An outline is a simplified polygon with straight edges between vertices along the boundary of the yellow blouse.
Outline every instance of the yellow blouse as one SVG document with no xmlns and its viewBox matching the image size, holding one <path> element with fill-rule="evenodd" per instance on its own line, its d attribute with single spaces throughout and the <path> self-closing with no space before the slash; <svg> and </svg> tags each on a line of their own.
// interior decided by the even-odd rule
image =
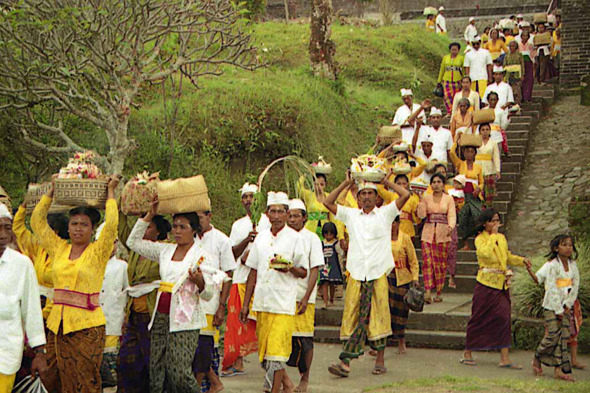
<svg viewBox="0 0 590 393">
<path fill-rule="evenodd" d="M 312 191 L 305 188 L 302 178 L 298 183 L 298 190 L 304 203 L 306 204 L 308 219 L 305 225 L 307 229 L 315 233 L 321 233 L 321 229 L 317 226 L 323 227 L 326 222 L 331 222 L 335 224 L 338 232 L 338 240 L 345 239 L 345 227 L 343 223 L 336 219 L 334 215 L 318 200 L 316 194 Z M 327 197 L 328 193 L 324 191 L 324 195 Z M 317 218 L 319 217 L 326 217 L 324 218 Z"/>
<path fill-rule="evenodd" d="M 419 265 L 415 249 L 411 237 L 400 231 L 398 234 L 398 239 L 395 241 L 391 241 L 392 252 L 394 257 L 395 269 L 390 274 L 391 277 L 395 274 L 398 286 L 404 285 L 409 283 L 412 281 L 419 281 Z"/>
<path fill-rule="evenodd" d="M 468 169 L 467 162 L 461 159 L 457 156 L 455 152 L 456 148 L 456 142 L 452 148 L 450 152 L 451 159 L 453 163 L 459 174 L 465 175 L 468 179 L 477 180 L 480 188 L 484 185 L 483 175 L 483 170 L 481 166 L 474 162 L 471 170 Z"/>
<path fill-rule="evenodd" d="M 415 194 L 412 194 L 401 210 L 400 225 L 400 231 L 411 237 L 415 236 L 415 230 L 414 225 L 420 223 L 420 220 L 417 215 L 417 210 L 420 200 L 419 196 Z M 385 206 L 399 198 L 399 195 L 386 189 L 383 185 L 378 185 L 378 193 L 384 201 Z"/>
<path fill-rule="evenodd" d="M 18 246 L 21 251 L 33 261 L 36 274 L 39 285 L 49 288 L 53 288 L 52 263 L 45 249 L 41 246 L 39 238 L 26 228 L 25 222 L 26 212 L 26 207 L 20 206 L 14 217 L 13 224 L 13 231 L 16 237 Z M 45 307 L 43 310 L 43 318 L 47 319 L 51 311 L 53 304 L 51 300 L 47 299 Z"/>
<path fill-rule="evenodd" d="M 425 25 L 428 31 L 434 32 L 435 30 L 435 21 L 431 19 L 427 19 Z"/>
<path fill-rule="evenodd" d="M 482 284 L 495 289 L 506 289 L 506 284 L 505 275 L 500 273 L 485 271 L 484 268 L 507 272 L 507 265 L 524 266 L 524 258 L 513 254 L 508 249 L 507 240 L 503 234 L 490 234 L 485 231 L 476 237 L 475 242 L 476 252 L 480 269 L 477 275 L 477 281 Z"/>
<path fill-rule="evenodd" d="M 53 280 L 55 288 L 81 292 L 87 294 L 100 293 L 106 266 L 112 252 L 118 229 L 118 216 L 117 205 L 115 199 L 109 199 L 106 204 L 105 224 L 101 235 L 97 241 L 91 243 L 77 260 L 70 260 L 71 244 L 57 236 L 49 226 L 47 222 L 47 216 L 52 200 L 49 196 L 44 196 L 33 212 L 31 223 L 34 233 L 38 235 L 42 245 L 53 262 Z M 63 323 L 63 334 L 99 326 L 105 325 L 106 321 L 101 308 L 89 310 L 55 304 L 47 320 L 47 328 L 57 334 L 60 327 Z"/>
<path fill-rule="evenodd" d="M 489 51 L 493 61 L 494 60 L 496 59 L 503 53 L 508 53 L 509 51 L 505 43 L 501 39 L 497 39 L 495 45 L 492 40 L 489 40 L 483 47 Z"/>
</svg>

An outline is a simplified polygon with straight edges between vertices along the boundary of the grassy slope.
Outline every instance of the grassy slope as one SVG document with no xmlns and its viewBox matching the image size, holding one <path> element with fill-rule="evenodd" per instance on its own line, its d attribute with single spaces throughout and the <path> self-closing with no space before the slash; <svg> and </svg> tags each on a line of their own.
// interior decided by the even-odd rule
<svg viewBox="0 0 590 393">
<path fill-rule="evenodd" d="M 204 173 L 209 187 L 214 210 L 223 212 L 214 218 L 216 226 L 228 233 L 232 221 L 242 214 L 237 190 L 245 180 L 253 181 L 262 167 L 272 159 L 289 154 L 296 154 L 313 161 L 320 153 L 337 168 L 338 173 L 330 182 L 333 187 L 354 154 L 366 152 L 379 126 L 390 121 L 396 107 L 400 105 L 399 88 L 412 87 L 418 99 L 428 96 L 434 87 L 441 58 L 447 51 L 446 38 L 427 33 L 421 26 L 399 26 L 384 28 L 333 26 L 333 38 L 337 45 L 336 58 L 341 68 L 339 82 L 324 81 L 310 76 L 307 49 L 309 34 L 309 25 L 268 22 L 251 26 L 260 57 L 267 63 L 267 67 L 251 72 L 228 68 L 222 77 L 202 79 L 198 90 L 185 82 L 176 131 L 177 136 L 171 172 L 167 171 L 170 152 L 160 88 L 156 87 L 142 92 L 143 106 L 132 113 L 129 131 L 141 147 L 129 157 L 126 172 L 129 176 L 141 170 L 158 171 L 174 177 Z M 27 180 L 24 171 L 18 174 L 18 165 L 10 165 L 10 172 L 0 168 L 0 182 L 17 201 L 26 187 Z M 83 123 L 73 122 L 70 127 L 83 145 L 106 154 L 105 137 Z"/>
</svg>

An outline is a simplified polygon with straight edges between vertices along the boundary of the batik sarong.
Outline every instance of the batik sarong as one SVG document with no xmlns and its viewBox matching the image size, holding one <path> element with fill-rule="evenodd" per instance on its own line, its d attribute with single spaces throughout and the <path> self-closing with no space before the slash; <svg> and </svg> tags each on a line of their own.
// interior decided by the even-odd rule
<svg viewBox="0 0 590 393">
<path fill-rule="evenodd" d="M 496 178 L 496 174 L 484 176 L 484 183 L 483 187 L 484 199 L 484 208 L 492 208 L 494 198 L 497 196 Z"/>
<path fill-rule="evenodd" d="M 461 81 L 444 81 L 443 85 L 444 89 L 444 102 L 446 109 L 446 113 L 450 115 L 452 111 L 452 107 L 455 94 L 461 90 Z"/>
<path fill-rule="evenodd" d="M 478 221 L 482 211 L 482 203 L 480 199 L 473 196 L 473 194 L 465 194 L 465 202 L 458 215 L 458 219 L 459 235 L 464 240 L 476 234 L 478 226 Z"/>
<path fill-rule="evenodd" d="M 228 302 L 228 310 L 224 340 L 224 356 L 222 365 L 222 369 L 225 370 L 232 366 L 239 357 L 244 357 L 257 351 L 256 322 L 250 318 L 246 324 L 242 324 L 239 319 L 239 314 L 243 305 L 243 300 L 245 293 L 245 284 L 232 284 Z"/>
<path fill-rule="evenodd" d="M 131 311 L 127 323 L 124 328 L 124 332 L 121 343 L 118 356 L 117 393 L 136 393 L 149 392 L 149 387 L 150 339 L 150 334 L 148 327 L 150 320 L 150 314 Z"/>
<path fill-rule="evenodd" d="M 436 288 L 437 294 L 443 291 L 446 276 L 447 262 L 449 246 L 451 242 L 437 243 L 432 243 L 422 242 L 423 268 L 422 266 L 423 274 L 424 286 L 426 290 L 430 290 Z"/>
<path fill-rule="evenodd" d="M 544 318 L 546 331 L 544 336 L 535 353 L 535 358 L 545 365 L 552 367 L 560 367 L 566 375 L 572 372 L 571 368 L 570 357 L 568 342 L 570 338 L 570 315 L 565 313 L 561 316 L 557 316 L 554 311 L 545 309 L 544 312 Z"/>
<path fill-rule="evenodd" d="M 401 339 L 405 338 L 405 330 L 409 313 L 409 308 L 404 301 L 404 297 L 409 290 L 410 283 L 399 286 L 397 284 L 397 280 L 395 276 L 388 277 L 389 289 L 389 306 L 391 317 L 391 323 L 392 337 L 395 339 Z"/>
</svg>

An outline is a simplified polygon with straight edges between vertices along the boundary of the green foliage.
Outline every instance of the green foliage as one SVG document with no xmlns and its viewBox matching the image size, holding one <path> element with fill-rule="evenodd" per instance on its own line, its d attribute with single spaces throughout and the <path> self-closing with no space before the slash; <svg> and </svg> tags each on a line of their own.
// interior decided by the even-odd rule
<svg viewBox="0 0 590 393">
<path fill-rule="evenodd" d="M 266 13 L 267 1 L 265 0 L 245 0 L 245 7 L 247 10 L 246 16 L 250 19 L 256 21 L 263 17 Z"/>
<path fill-rule="evenodd" d="M 569 214 L 569 224 L 576 236 L 581 239 L 586 239 L 590 238 L 590 197 L 586 196 L 584 199 L 580 198 L 576 198 L 570 203 Z"/>
</svg>

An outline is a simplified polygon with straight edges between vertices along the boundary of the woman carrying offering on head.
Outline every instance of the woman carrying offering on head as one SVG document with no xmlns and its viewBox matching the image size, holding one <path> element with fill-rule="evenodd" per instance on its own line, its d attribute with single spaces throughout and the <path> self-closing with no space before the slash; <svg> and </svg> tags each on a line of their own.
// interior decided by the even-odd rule
<svg viewBox="0 0 590 393">
<path fill-rule="evenodd" d="M 484 208 L 491 208 L 494 199 L 496 195 L 496 183 L 500 178 L 501 164 L 498 144 L 490 138 L 491 132 L 491 127 L 489 123 L 484 123 L 479 125 L 479 132 L 482 138 L 482 145 L 477 149 L 477 153 L 475 159 L 477 164 L 482 167 L 484 180 L 483 187 Z"/>
<path fill-rule="evenodd" d="M 71 210 L 69 214 L 68 230 L 71 243 L 58 236 L 47 222 L 47 215 L 52 203 L 54 185 L 35 208 L 31 221 L 33 231 L 40 241 L 42 247 L 52 261 L 52 278 L 54 286 L 53 306 L 46 322 L 47 332 L 47 357 L 48 371 L 41 376 L 47 391 L 58 391 L 92 393 L 102 392 L 100 370 L 106 338 L 105 326 L 106 320 L 99 303 L 99 297 L 107 263 L 110 258 L 117 235 L 118 215 L 114 191 L 120 181 L 115 175 L 109 179 L 104 228 L 99 239 L 92 243 L 92 238 L 100 220 L 100 213 L 95 209 L 84 207 L 78 207 Z"/>
<path fill-rule="evenodd" d="M 522 31 L 519 41 L 519 50 L 523 56 L 524 64 L 524 70 L 522 86 L 523 96 L 523 101 L 527 102 L 531 102 L 535 75 L 535 70 L 534 63 L 536 56 L 536 50 L 534 46 L 533 40 L 528 29 Z"/>
<path fill-rule="evenodd" d="M 507 111 L 501 108 L 497 105 L 499 100 L 498 94 L 494 92 L 490 92 L 487 97 L 489 109 L 494 109 L 495 113 L 495 118 L 491 125 L 491 138 L 495 143 L 500 144 L 506 157 L 510 156 L 506 133 L 505 131 L 510 124 L 510 120 Z"/>
<path fill-rule="evenodd" d="M 460 134 L 464 133 L 469 134 L 476 134 L 476 126 L 473 122 L 473 111 L 468 111 L 471 106 L 470 101 L 466 98 L 460 98 L 458 105 L 459 110 L 454 114 L 451 120 L 450 126 L 450 130 L 453 136 L 455 143 L 458 139 Z"/>
<path fill-rule="evenodd" d="M 410 190 L 410 185 L 408 177 L 402 173 L 395 176 L 394 183 L 410 192 L 410 197 L 401 210 L 400 217 L 399 230 L 412 238 L 415 236 L 415 224 L 419 224 L 421 220 L 417 215 L 417 211 L 420 200 L 419 196 Z M 379 194 L 383 200 L 385 206 L 400 197 L 395 193 L 391 192 L 381 185 L 377 187 Z"/>
<path fill-rule="evenodd" d="M 479 220 L 481 232 L 475 240 L 479 269 L 477 276 L 477 282 L 473 295 L 471 316 L 467 325 L 466 349 L 461 360 L 462 364 L 473 366 L 477 365 L 472 355 L 472 351 L 500 350 L 500 360 L 499 367 L 509 369 L 522 369 L 521 365 L 513 364 L 509 358 L 509 350 L 511 343 L 511 305 L 509 289 L 513 273 L 507 265 L 531 267 L 531 262 L 526 258 L 514 255 L 509 251 L 506 238 L 497 231 L 501 225 L 499 213 L 492 209 L 486 209 L 481 215 Z"/>
<path fill-rule="evenodd" d="M 505 73 L 504 81 L 510 85 L 512 89 L 515 103 L 519 105 L 523 102 L 523 83 L 525 79 L 525 74 L 526 72 L 523 54 L 519 52 L 519 45 L 517 41 L 513 40 L 508 44 L 509 52 L 504 58 L 503 66 L 506 72 Z"/>
<path fill-rule="evenodd" d="M 452 116 L 456 114 L 458 110 L 459 102 L 463 97 L 469 100 L 470 104 L 467 109 L 472 112 L 480 109 L 481 98 L 478 92 L 471 89 L 472 83 L 472 79 L 468 76 L 464 76 L 461 80 L 461 91 L 455 94 L 453 101 Z"/>
<path fill-rule="evenodd" d="M 487 43 L 483 44 L 483 48 L 489 51 L 493 61 L 496 61 L 503 53 L 507 53 L 508 49 L 504 41 L 499 37 L 499 33 L 498 29 L 494 28 L 490 30 L 489 39 Z"/>
<path fill-rule="evenodd" d="M 455 208 L 453 198 L 444 192 L 446 180 L 442 174 L 436 172 L 429 181 L 434 193 L 422 195 L 417 214 L 419 218 L 426 220 L 422 232 L 423 273 L 425 290 L 425 302 L 432 303 L 431 290 L 436 288 L 435 302 L 441 302 L 446 274 L 448 251 L 451 240 L 451 235 L 456 223 Z"/>
</svg>

